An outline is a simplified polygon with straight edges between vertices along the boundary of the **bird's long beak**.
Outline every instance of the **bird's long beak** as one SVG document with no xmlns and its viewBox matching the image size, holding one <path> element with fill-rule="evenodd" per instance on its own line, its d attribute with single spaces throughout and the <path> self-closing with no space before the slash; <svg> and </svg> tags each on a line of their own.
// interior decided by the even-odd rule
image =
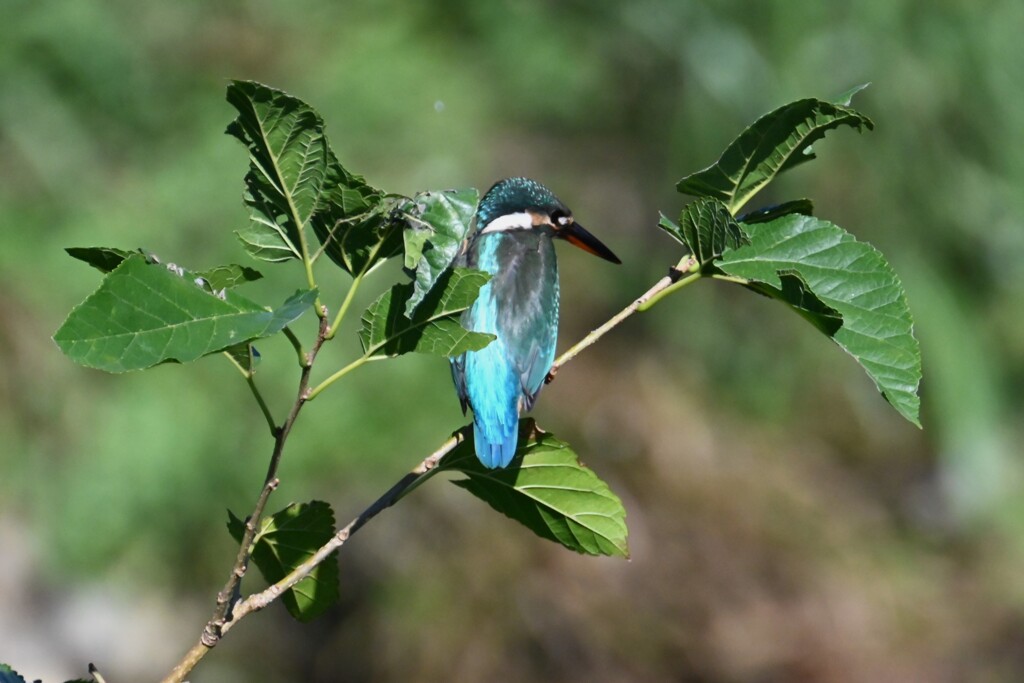
<svg viewBox="0 0 1024 683">
<path fill-rule="evenodd" d="M 589 253 L 616 264 L 621 264 L 621 260 L 607 247 L 578 223 L 572 222 L 556 229 L 556 235 Z"/>
</svg>

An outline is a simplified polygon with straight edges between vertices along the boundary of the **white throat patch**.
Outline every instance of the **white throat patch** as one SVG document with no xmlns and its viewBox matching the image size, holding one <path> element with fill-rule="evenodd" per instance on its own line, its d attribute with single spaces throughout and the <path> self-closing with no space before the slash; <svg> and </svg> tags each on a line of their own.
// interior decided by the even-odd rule
<svg viewBox="0 0 1024 683">
<path fill-rule="evenodd" d="M 510 230 L 528 229 L 533 227 L 533 215 L 528 212 L 519 212 L 498 217 L 486 225 L 479 233 L 483 234 L 508 231 Z"/>
</svg>

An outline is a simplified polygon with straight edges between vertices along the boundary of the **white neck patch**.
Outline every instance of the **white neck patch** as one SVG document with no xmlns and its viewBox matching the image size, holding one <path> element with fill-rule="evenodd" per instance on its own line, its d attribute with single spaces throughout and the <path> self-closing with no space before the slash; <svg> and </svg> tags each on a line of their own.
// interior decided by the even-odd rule
<svg viewBox="0 0 1024 683">
<path fill-rule="evenodd" d="M 508 231 L 510 230 L 528 229 L 533 227 L 533 215 L 527 212 L 519 212 L 498 217 L 486 225 L 479 233 L 483 234 Z"/>
</svg>

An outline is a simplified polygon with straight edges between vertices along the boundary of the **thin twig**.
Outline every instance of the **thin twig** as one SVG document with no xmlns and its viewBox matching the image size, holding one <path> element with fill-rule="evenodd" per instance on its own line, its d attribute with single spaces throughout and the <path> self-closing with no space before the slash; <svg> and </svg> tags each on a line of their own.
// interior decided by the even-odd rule
<svg viewBox="0 0 1024 683">
<path fill-rule="evenodd" d="M 369 357 L 365 355 L 358 358 L 347 365 L 341 368 L 308 392 L 307 400 L 312 400 L 332 384 L 353 370 L 368 362 L 385 358 L 386 356 Z"/>
<path fill-rule="evenodd" d="M 300 367 L 305 367 L 308 361 L 308 358 L 302 346 L 301 342 L 290 327 L 286 325 L 282 330 L 283 333 L 292 345 L 297 355 Z"/>
<path fill-rule="evenodd" d="M 355 275 L 344 300 L 343 301 L 333 322 L 329 327 L 326 334 L 326 339 L 333 339 L 337 332 L 351 304 L 358 289 L 364 278 L 373 268 L 372 264 L 377 260 L 377 256 L 384 242 L 383 238 L 373 249 L 367 257 L 361 270 Z"/>
<path fill-rule="evenodd" d="M 244 378 L 248 378 L 249 375 L 249 371 L 245 369 L 231 353 L 227 351 L 221 352 L 224 357 L 228 359 Z"/>
<path fill-rule="evenodd" d="M 255 383 L 254 374 L 250 371 L 246 377 L 246 381 L 266 420 L 270 430 L 271 436 L 276 438 L 279 429 L 267 404 Z"/>
<path fill-rule="evenodd" d="M 272 437 L 276 437 L 278 428 L 269 408 L 262 395 L 255 383 L 253 370 L 244 368 L 231 353 L 224 351 L 222 353 L 234 366 L 244 378 L 268 423 Z M 250 356 L 250 368 L 252 365 L 252 357 L 253 349 L 250 345 L 248 349 Z"/>
<path fill-rule="evenodd" d="M 660 301 L 665 297 L 701 278 L 703 274 L 699 272 L 692 272 L 685 277 L 681 277 L 668 286 L 661 289 L 648 298 L 639 305 L 637 310 L 642 312 L 648 310 Z"/>
</svg>

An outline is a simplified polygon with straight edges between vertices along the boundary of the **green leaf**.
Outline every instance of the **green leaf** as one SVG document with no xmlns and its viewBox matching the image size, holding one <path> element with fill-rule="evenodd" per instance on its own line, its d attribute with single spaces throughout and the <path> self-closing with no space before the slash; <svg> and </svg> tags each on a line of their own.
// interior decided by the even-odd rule
<svg viewBox="0 0 1024 683">
<path fill-rule="evenodd" d="M 520 421 L 519 448 L 511 464 L 505 469 L 486 469 L 475 456 L 472 438 L 467 439 L 442 459 L 438 468 L 462 472 L 467 478 L 453 482 L 489 504 L 494 509 L 519 522 L 541 537 L 557 542 L 578 553 L 628 557 L 627 532 L 622 502 L 595 473 L 580 463 L 578 457 L 567 444 L 538 429 L 531 418 Z"/>
<path fill-rule="evenodd" d="M 854 96 L 871 85 L 869 81 L 868 83 L 861 84 L 853 87 L 838 96 L 834 99 L 834 103 L 845 107 L 849 107 Z"/>
<path fill-rule="evenodd" d="M 273 312 L 230 291 L 217 295 L 196 284 L 194 274 L 159 264 L 148 264 L 142 255 L 132 255 L 104 279 L 99 288 L 72 312 L 53 338 L 65 354 L 80 365 L 113 372 L 141 369 L 166 361 L 187 362 L 241 343 L 275 334 L 310 307 L 316 296 L 315 290 L 297 292 Z"/>
<path fill-rule="evenodd" d="M 227 100 L 238 112 L 238 117 L 227 127 L 227 133 L 239 139 L 248 149 L 250 156 L 250 169 L 245 178 L 246 189 L 245 202 L 251 213 L 252 221 L 246 234 L 241 236 L 245 245 L 260 245 L 257 250 L 249 249 L 252 255 L 261 258 L 265 249 L 272 249 L 275 256 L 265 260 L 280 260 L 287 257 L 301 258 L 302 231 L 320 203 L 328 164 L 328 148 L 320 116 L 305 103 L 282 92 L 253 82 L 232 81 L 227 90 Z"/>
<path fill-rule="evenodd" d="M 812 200 L 803 198 L 761 208 L 748 212 L 738 217 L 736 221 L 748 224 L 753 224 L 767 222 L 783 216 L 796 213 L 811 216 L 814 212 L 814 206 Z"/>
<path fill-rule="evenodd" d="M 261 279 L 263 275 L 258 271 L 248 267 L 235 264 L 228 264 L 197 272 L 196 277 L 202 278 L 211 290 L 216 291 L 232 288 L 236 286 Z"/>
<path fill-rule="evenodd" d="M 235 232 L 245 251 L 255 259 L 273 263 L 286 261 L 293 258 L 301 259 L 300 251 L 290 240 L 280 226 L 260 216 L 255 210 L 250 213 L 250 223 Z M 253 199 L 250 193 L 245 193 L 245 202 L 248 207 Z"/>
<path fill-rule="evenodd" d="M 788 104 L 761 117 L 730 144 L 717 162 L 708 168 L 685 177 L 677 183 L 677 191 L 691 195 L 711 197 L 721 200 L 733 215 L 757 192 L 778 174 L 816 157 L 809 148 L 813 142 L 823 137 L 828 130 L 847 125 L 857 129 L 873 129 L 872 120 L 852 109 L 815 99 L 805 99 Z"/>
<path fill-rule="evenodd" d="M 431 230 L 426 227 L 415 227 L 409 226 L 403 232 L 404 258 L 404 268 L 411 271 L 415 270 L 422 258 L 424 249 L 431 234 Z"/>
<path fill-rule="evenodd" d="M 330 259 L 352 274 L 365 271 L 373 261 L 398 254 L 402 245 L 394 241 L 399 229 L 378 209 L 383 193 L 368 185 L 361 176 L 347 171 L 338 161 L 328 142 L 321 116 L 306 103 L 281 91 L 253 82 L 234 81 L 228 86 L 227 99 L 239 113 L 226 131 L 245 144 L 250 153 L 250 169 L 245 178 L 245 204 L 250 208 L 251 224 L 236 233 L 251 256 L 268 261 L 280 261 L 302 257 L 305 230 L 310 224 Z"/>
<path fill-rule="evenodd" d="M 334 263 L 353 276 L 366 272 L 379 262 L 396 256 L 402 252 L 402 226 L 400 221 L 393 220 L 391 215 L 397 203 L 395 199 L 385 199 L 380 191 L 366 184 L 362 177 L 349 172 L 341 166 L 329 149 L 328 179 L 322 202 L 312 220 L 312 225 L 324 252 Z"/>
<path fill-rule="evenodd" d="M 104 247 L 72 247 L 64 249 L 69 255 L 90 265 L 104 273 L 108 273 L 115 269 L 124 259 L 133 254 L 143 253 L 140 251 L 129 251 L 116 248 Z"/>
<path fill-rule="evenodd" d="M 771 298 L 781 300 L 827 336 L 833 337 L 843 324 L 843 316 L 816 296 L 801 277 L 795 273 L 779 273 L 780 289 L 761 282 L 747 282 L 744 286 L 752 291 Z"/>
<path fill-rule="evenodd" d="M 260 360 L 260 354 L 252 344 L 249 342 L 229 347 L 225 350 L 239 365 L 242 369 L 248 373 L 252 373 L 258 365 Z"/>
<path fill-rule="evenodd" d="M 0 683 L 26 683 L 25 679 L 21 676 L 8 665 L 0 663 Z"/>
<path fill-rule="evenodd" d="M 335 532 L 334 514 L 329 504 L 321 501 L 314 501 L 304 504 L 292 504 L 262 521 L 253 542 L 252 559 L 267 582 L 273 584 L 283 579 L 331 539 Z M 308 622 L 321 614 L 338 601 L 339 593 L 338 585 L 339 573 L 335 552 L 330 557 L 315 567 L 307 577 L 283 593 L 281 598 L 290 614 L 299 621 Z M 228 529 L 237 542 L 241 543 L 244 533 L 244 523 L 229 511 Z"/>
<path fill-rule="evenodd" d="M 903 287 L 893 270 L 878 251 L 832 223 L 808 216 L 795 214 L 757 225 L 756 229 L 746 229 L 751 244 L 727 251 L 715 264 L 725 273 L 750 280 L 755 288 L 794 307 L 858 361 L 890 404 L 909 421 L 920 427 L 918 387 L 921 377 L 921 362 L 919 346 L 912 333 L 912 320 Z"/>
<path fill-rule="evenodd" d="M 405 313 L 409 317 L 432 289 L 440 277 L 451 265 L 469 232 L 479 198 L 479 192 L 474 188 L 420 193 L 415 196 L 405 215 L 407 226 L 405 230 L 406 252 L 406 268 L 415 268 L 414 292 L 407 302 Z M 424 241 L 430 245 L 423 249 Z"/>
<path fill-rule="evenodd" d="M 72 257 L 85 262 L 105 273 L 111 272 L 129 256 L 141 254 L 149 264 L 160 263 L 156 257 L 141 250 L 131 251 L 107 247 L 90 247 L 88 248 L 66 248 L 65 251 Z M 207 288 L 213 292 L 234 287 L 244 283 L 258 280 L 263 277 L 259 271 L 245 266 L 230 264 L 215 267 L 194 273 L 195 278 L 202 278 Z"/>
<path fill-rule="evenodd" d="M 489 276 L 481 271 L 457 268 L 446 272 L 416 310 L 411 318 L 404 317 L 408 302 L 414 294 L 414 283 L 395 285 L 374 302 L 362 315 L 362 327 L 359 334 L 364 351 L 368 357 L 384 357 L 416 352 L 450 356 L 481 349 L 494 339 L 494 335 L 467 331 L 458 320 L 459 315 L 472 305 Z"/>
<path fill-rule="evenodd" d="M 662 216 L 659 226 L 688 248 L 690 252 L 700 263 L 703 270 L 727 248 L 735 248 L 748 242 L 746 237 L 723 203 L 716 199 L 700 198 L 685 206 L 681 214 L 679 226 Z"/>
<path fill-rule="evenodd" d="M 353 276 L 367 272 L 376 265 L 401 253 L 403 245 L 402 223 L 390 217 L 395 202 L 382 199 L 379 204 L 367 212 L 350 217 L 342 217 L 339 211 L 329 210 L 315 216 L 313 226 L 324 251 L 334 263 Z"/>
</svg>

